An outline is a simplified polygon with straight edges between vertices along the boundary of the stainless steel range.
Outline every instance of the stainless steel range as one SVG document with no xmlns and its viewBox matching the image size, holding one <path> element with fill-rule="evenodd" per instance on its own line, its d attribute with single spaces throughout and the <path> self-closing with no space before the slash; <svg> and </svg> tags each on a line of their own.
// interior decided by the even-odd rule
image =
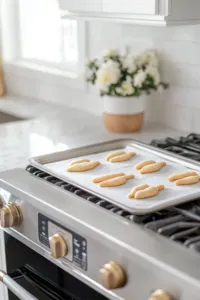
<svg viewBox="0 0 200 300">
<path fill-rule="evenodd" d="M 1 217 L 1 225 L 4 231 L 7 266 L 7 275 L 1 271 L 1 279 L 10 289 L 9 300 L 20 299 L 48 299 L 101 300 L 105 299 L 128 300 L 200 300 L 200 258 L 199 254 L 200 248 L 200 200 L 195 198 L 180 205 L 166 207 L 162 210 L 144 214 L 134 214 L 109 201 L 103 196 L 97 195 L 86 188 L 80 188 L 79 184 L 75 185 L 49 172 L 40 164 L 38 159 L 24 170 L 20 169 L 5 171 L 0 174 L 0 188 L 2 200 L 0 213 Z M 186 165 L 200 170 L 200 164 L 186 158 L 180 159 L 178 155 L 169 154 L 164 150 L 157 150 L 149 146 L 141 146 L 162 156 L 179 161 Z M 100 151 L 105 144 L 101 144 L 71 151 L 69 155 L 80 154 L 83 150 L 91 153 Z M 43 163 L 52 162 L 52 156 L 46 155 L 43 159 Z M 61 155 L 56 153 L 53 157 L 59 161 Z"/>
</svg>

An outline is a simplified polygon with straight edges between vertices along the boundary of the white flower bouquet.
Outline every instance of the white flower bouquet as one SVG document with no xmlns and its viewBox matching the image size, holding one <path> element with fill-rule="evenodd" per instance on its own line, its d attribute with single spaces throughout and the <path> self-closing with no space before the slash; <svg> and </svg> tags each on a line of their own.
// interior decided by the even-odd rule
<svg viewBox="0 0 200 300">
<path fill-rule="evenodd" d="M 87 68 L 88 72 L 87 81 L 94 85 L 96 85 L 100 91 L 101 96 L 107 95 L 112 96 L 131 97 L 129 96 L 139 97 L 145 94 L 149 94 L 153 91 L 157 91 L 161 92 L 168 87 L 167 83 L 161 81 L 159 70 L 159 61 L 157 56 L 155 52 L 150 50 L 144 52 L 139 55 L 127 54 L 129 55 L 122 55 L 116 50 L 107 50 L 106 52 L 105 50 L 101 59 L 96 59 L 92 60 L 87 63 Z"/>
</svg>

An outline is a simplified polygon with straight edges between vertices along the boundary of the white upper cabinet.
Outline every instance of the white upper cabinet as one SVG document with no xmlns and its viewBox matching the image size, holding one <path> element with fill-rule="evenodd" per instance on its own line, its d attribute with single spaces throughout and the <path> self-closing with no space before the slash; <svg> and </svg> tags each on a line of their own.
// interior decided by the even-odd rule
<svg viewBox="0 0 200 300">
<path fill-rule="evenodd" d="M 158 13 L 158 0 L 103 0 L 103 12 L 115 13 L 138 14 L 154 15 Z"/>
<path fill-rule="evenodd" d="M 200 24 L 200 0 L 58 0 L 60 5 L 60 9 L 65 12 L 63 17 L 71 17 L 82 18 L 89 20 L 98 19 L 102 21 L 114 21 L 132 24 L 151 25 L 158 25 L 163 26 Z"/>
<path fill-rule="evenodd" d="M 102 12 L 102 7 L 103 3 L 102 0 L 59 0 L 59 3 L 61 10 L 75 12 Z"/>
</svg>

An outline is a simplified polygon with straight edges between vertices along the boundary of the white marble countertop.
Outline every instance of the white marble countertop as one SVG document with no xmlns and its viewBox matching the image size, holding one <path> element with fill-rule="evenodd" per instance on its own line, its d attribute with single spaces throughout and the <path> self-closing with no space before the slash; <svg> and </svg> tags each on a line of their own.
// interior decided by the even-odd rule
<svg viewBox="0 0 200 300">
<path fill-rule="evenodd" d="M 26 120 L 17 122 L 0 124 L 0 170 L 3 170 L 18 167 L 24 168 L 28 163 L 28 159 L 33 156 L 63 150 L 74 147 L 86 145 L 121 138 L 131 138 L 143 141 L 147 143 L 156 138 L 163 138 L 167 136 L 175 137 L 185 133 L 178 132 L 160 125 L 152 124 L 147 124 L 140 133 L 128 134 L 114 134 L 107 131 L 104 127 L 103 122 L 101 117 L 79 110 L 67 107 L 61 107 L 44 102 L 40 103 L 33 101 L 34 102 L 10 98 L 8 99 L 0 100 L 0 111 L 4 111 L 26 118 L 32 118 Z"/>
</svg>

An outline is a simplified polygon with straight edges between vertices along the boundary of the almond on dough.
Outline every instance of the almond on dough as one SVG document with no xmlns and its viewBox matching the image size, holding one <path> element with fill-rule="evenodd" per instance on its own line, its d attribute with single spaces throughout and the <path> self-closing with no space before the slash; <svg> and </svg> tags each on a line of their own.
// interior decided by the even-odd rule
<svg viewBox="0 0 200 300">
<path fill-rule="evenodd" d="M 96 161 L 91 161 L 89 162 L 84 162 L 72 165 L 67 168 L 67 171 L 70 172 L 83 172 L 91 170 L 100 165 L 100 162 Z"/>
<path fill-rule="evenodd" d="M 123 155 L 121 154 L 126 154 L 126 152 L 124 151 L 116 151 L 118 152 L 114 152 L 110 154 L 106 157 L 107 162 L 108 161 L 112 158 L 116 156 Z"/>
<path fill-rule="evenodd" d="M 196 176 L 197 174 L 196 172 L 192 171 L 186 171 L 188 172 L 179 173 L 175 173 L 168 177 L 168 181 L 172 182 L 173 181 L 181 179 L 187 177 L 192 176 Z"/>
<path fill-rule="evenodd" d="M 166 166 L 166 162 L 156 162 L 158 163 L 151 164 L 144 167 L 140 170 L 140 173 L 143 174 L 151 173 L 159 171 L 162 167 Z"/>
<path fill-rule="evenodd" d="M 76 160 L 71 162 L 69 165 L 70 166 L 74 165 L 75 164 L 86 162 L 87 162 L 91 161 L 87 159 L 79 159 L 81 160 Z"/>
<path fill-rule="evenodd" d="M 99 177 L 93 179 L 93 182 L 96 183 L 100 183 L 106 180 L 114 178 L 121 176 L 123 176 L 126 174 L 124 173 L 114 173 L 112 174 L 106 174 Z"/>
<path fill-rule="evenodd" d="M 136 165 L 135 169 L 138 170 L 139 170 L 146 166 L 157 162 L 153 160 L 147 160 L 142 162 L 141 162 Z"/>
<path fill-rule="evenodd" d="M 144 184 L 142 185 L 141 185 L 134 187 L 128 195 L 128 198 L 134 198 L 135 195 L 137 191 L 142 190 L 143 190 L 149 187 L 149 185 L 148 184 Z"/>
<path fill-rule="evenodd" d="M 117 156 L 116 156 L 110 159 L 109 161 L 113 163 L 116 162 L 121 162 L 130 160 L 132 157 L 136 155 L 136 154 L 135 152 L 132 152 L 124 154 Z"/>
<path fill-rule="evenodd" d="M 127 181 L 128 180 L 134 178 L 134 175 L 130 174 L 131 175 L 127 175 L 114 178 L 110 179 L 107 180 L 100 183 L 100 187 L 113 187 L 122 185 L 126 183 Z"/>
<path fill-rule="evenodd" d="M 184 185 L 190 185 L 198 183 L 200 179 L 200 178 L 197 174 L 197 176 L 191 176 L 180 179 L 175 181 L 175 183 L 177 186 Z"/>
</svg>

